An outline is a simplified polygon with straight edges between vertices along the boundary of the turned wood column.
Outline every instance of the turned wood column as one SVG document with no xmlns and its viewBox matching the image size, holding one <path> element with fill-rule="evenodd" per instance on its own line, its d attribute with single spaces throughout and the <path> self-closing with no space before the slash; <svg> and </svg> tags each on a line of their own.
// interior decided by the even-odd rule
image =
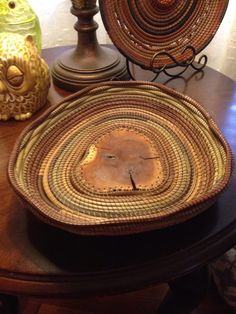
<svg viewBox="0 0 236 314">
<path fill-rule="evenodd" d="M 90 84 L 116 79 L 122 80 L 127 78 L 126 64 L 124 58 L 116 51 L 99 45 L 97 38 L 96 32 L 98 28 L 98 24 L 93 19 L 94 15 L 98 13 L 99 9 L 96 4 L 96 0 L 71 0 L 72 2 L 71 13 L 77 17 L 78 19 L 74 27 L 78 34 L 78 41 L 76 47 L 67 51 L 56 60 L 52 68 L 52 75 L 54 84 L 66 90 L 72 91 L 76 91 Z"/>
</svg>

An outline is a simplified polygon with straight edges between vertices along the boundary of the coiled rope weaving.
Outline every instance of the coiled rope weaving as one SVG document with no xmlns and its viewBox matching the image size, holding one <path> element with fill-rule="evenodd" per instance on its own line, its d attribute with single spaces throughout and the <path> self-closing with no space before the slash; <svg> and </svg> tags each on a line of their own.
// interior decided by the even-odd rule
<svg viewBox="0 0 236 314">
<path fill-rule="evenodd" d="M 71 96 L 45 114 L 27 128 L 20 137 L 11 156 L 9 164 L 9 177 L 15 189 L 34 213 L 48 223 L 76 233 L 91 235 L 116 235 L 134 233 L 161 228 L 187 220 L 201 212 L 212 204 L 218 195 L 225 187 L 230 177 L 232 160 L 230 149 L 219 130 L 211 118 L 201 106 L 190 98 L 157 83 L 135 82 L 108 82 L 89 87 Z"/>
<path fill-rule="evenodd" d="M 147 69 L 159 69 L 165 66 L 170 67 L 184 61 L 191 59 L 193 51 L 185 48 L 189 46 L 193 47 L 197 53 L 207 46 L 215 34 L 223 18 L 228 4 L 228 0 L 130 0 L 126 1 L 122 0 L 100 0 L 99 2 L 102 18 L 106 29 L 113 43 L 121 52 L 125 56 L 131 61 Z M 161 52 L 158 56 L 152 64 L 152 59 L 155 54 Z"/>
</svg>

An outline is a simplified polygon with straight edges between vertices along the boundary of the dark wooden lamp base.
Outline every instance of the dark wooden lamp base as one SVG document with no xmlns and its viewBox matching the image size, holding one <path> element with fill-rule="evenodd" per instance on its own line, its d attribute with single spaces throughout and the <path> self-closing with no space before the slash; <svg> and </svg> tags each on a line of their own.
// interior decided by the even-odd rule
<svg viewBox="0 0 236 314">
<path fill-rule="evenodd" d="M 90 58 L 81 58 L 79 53 L 78 53 L 77 49 L 73 49 L 66 52 L 59 58 L 56 61 L 52 69 L 52 75 L 55 86 L 56 85 L 59 87 L 69 91 L 76 91 L 93 83 L 108 81 L 114 79 L 124 80 L 128 77 L 126 69 L 126 64 L 124 58 L 119 54 L 111 49 L 104 47 L 100 47 L 98 54 Z"/>
<path fill-rule="evenodd" d="M 99 45 L 96 35 L 98 24 L 93 19 L 93 17 L 99 10 L 95 0 L 85 1 L 81 6 L 81 1 L 72 1 L 71 13 L 78 17 L 78 21 L 75 25 L 75 29 L 78 33 L 78 43 L 76 48 L 67 51 L 56 60 L 52 68 L 51 74 L 55 85 L 69 91 L 76 91 L 93 83 L 108 81 L 114 79 L 124 80 L 128 78 L 125 59 L 116 51 Z"/>
</svg>

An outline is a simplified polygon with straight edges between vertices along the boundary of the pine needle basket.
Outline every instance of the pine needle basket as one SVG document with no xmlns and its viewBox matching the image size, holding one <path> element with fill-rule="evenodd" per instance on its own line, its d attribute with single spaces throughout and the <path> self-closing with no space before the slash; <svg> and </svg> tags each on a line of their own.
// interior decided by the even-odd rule
<svg viewBox="0 0 236 314">
<path fill-rule="evenodd" d="M 213 120 L 202 106 L 187 96 L 159 84 L 138 81 L 136 82 L 110 82 L 93 85 L 65 99 L 58 105 L 51 108 L 42 116 L 26 128 L 20 136 L 10 157 L 8 172 L 10 180 L 15 190 L 31 211 L 45 222 L 74 233 L 85 235 L 124 235 L 158 229 L 177 224 L 190 219 L 203 211 L 214 203 L 229 181 L 232 169 L 232 156 L 229 146 Z"/>
<path fill-rule="evenodd" d="M 160 69 L 163 67 L 169 68 L 175 66 L 179 63 L 188 62 L 197 54 L 207 46 L 214 36 L 220 25 L 226 11 L 229 0 L 131 0 L 127 1 L 121 0 L 100 0 L 99 3 L 102 19 L 105 27 L 113 43 L 120 51 L 125 56 L 132 62 L 137 64 L 146 69 Z M 196 51 L 193 55 L 193 50 L 188 48 L 190 46 Z"/>
</svg>

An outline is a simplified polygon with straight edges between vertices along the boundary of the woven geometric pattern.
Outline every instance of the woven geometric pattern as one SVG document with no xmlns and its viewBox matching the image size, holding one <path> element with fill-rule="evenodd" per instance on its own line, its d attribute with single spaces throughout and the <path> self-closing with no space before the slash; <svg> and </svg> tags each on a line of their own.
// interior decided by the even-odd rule
<svg viewBox="0 0 236 314">
<path fill-rule="evenodd" d="M 198 53 L 207 46 L 215 34 L 221 22 L 228 4 L 228 0 L 131 0 L 127 1 L 119 0 L 107 0 L 105 1 L 99 1 L 102 18 L 107 31 L 116 47 L 131 61 L 147 69 L 153 68 L 158 70 L 164 66 L 170 67 L 176 64 L 176 62 L 182 62 L 190 59 L 193 53 L 191 49 L 184 49 L 189 45 L 193 47 Z M 153 55 L 163 52 L 157 56 L 152 64 Z M 171 54 L 171 59 L 166 53 Z"/>
<path fill-rule="evenodd" d="M 32 211 L 48 222 L 62 228 L 83 234 L 103 235 L 126 234 L 161 228 L 187 220 L 209 207 L 228 182 L 231 172 L 231 154 L 228 145 L 215 124 L 202 107 L 188 97 L 156 83 L 136 82 L 110 82 L 87 88 L 69 97 L 26 129 L 20 138 L 11 156 L 9 167 L 10 180 L 17 191 L 30 207 Z"/>
</svg>

